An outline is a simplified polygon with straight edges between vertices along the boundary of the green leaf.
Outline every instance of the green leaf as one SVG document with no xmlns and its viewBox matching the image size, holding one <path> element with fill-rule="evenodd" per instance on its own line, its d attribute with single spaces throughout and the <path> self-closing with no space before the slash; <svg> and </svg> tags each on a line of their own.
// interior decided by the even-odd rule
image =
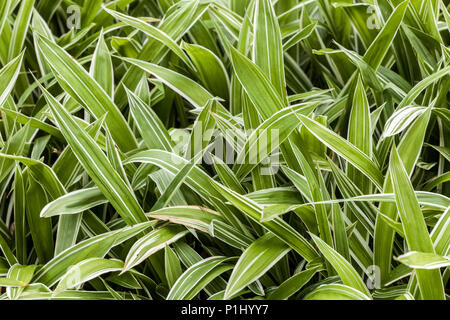
<svg viewBox="0 0 450 320">
<path fill-rule="evenodd" d="M 236 159 L 236 164 L 233 168 L 233 170 L 240 181 L 247 176 L 250 172 L 274 150 L 280 146 L 298 126 L 300 121 L 297 115 L 301 114 L 306 115 L 310 114 L 318 105 L 306 103 L 285 108 L 277 112 L 259 125 L 251 134 L 248 138 L 242 150 L 238 155 Z M 273 165 L 277 165 L 275 162 Z"/>
<path fill-rule="evenodd" d="M 223 222 L 220 220 L 213 220 L 210 225 L 209 229 L 209 233 L 214 237 L 226 243 L 231 246 L 236 248 L 242 250 L 246 248 L 253 242 L 253 238 L 245 234 L 243 234 L 228 224 Z"/>
<path fill-rule="evenodd" d="M 191 63 L 186 55 L 183 51 L 170 36 L 165 33 L 162 30 L 152 26 L 139 19 L 111 10 L 104 8 L 104 10 L 117 19 L 122 21 L 131 26 L 143 32 L 150 37 L 160 42 L 169 48 L 189 66 L 191 66 Z"/>
<path fill-rule="evenodd" d="M 165 272 L 167 281 L 170 288 L 173 287 L 173 286 L 177 279 L 181 276 L 182 272 L 180 261 L 175 252 L 168 246 L 166 246 L 165 249 Z"/>
<path fill-rule="evenodd" d="M 311 279 L 319 270 L 319 268 L 312 268 L 307 270 L 300 272 L 287 279 L 268 296 L 268 300 L 286 300 L 298 291 L 311 280 Z"/>
<path fill-rule="evenodd" d="M 161 121 L 152 109 L 147 105 L 135 94 L 126 88 L 126 94 L 127 92 L 131 112 L 134 118 L 145 143 L 148 148 L 153 149 L 160 149 L 168 151 L 172 151 L 173 143 L 166 129 Z"/>
<path fill-rule="evenodd" d="M 286 244 L 271 234 L 266 234 L 252 243 L 244 252 L 239 259 L 228 282 L 224 296 L 225 300 L 237 293 L 258 279 L 277 263 L 280 259 L 288 253 L 290 249 Z"/>
<path fill-rule="evenodd" d="M 420 154 L 431 114 L 431 109 L 419 117 L 403 136 L 398 148 L 398 150 L 404 166 L 408 174 L 412 174 L 416 162 Z M 374 242 L 374 263 L 380 267 L 380 275 L 382 282 L 386 280 L 391 267 L 392 253 L 392 248 L 394 237 L 394 232 L 390 226 L 386 225 L 382 219 L 378 219 L 376 223 Z M 383 214 L 392 219 L 397 218 L 397 208 L 393 203 L 381 203 L 379 209 Z M 393 193 L 393 186 L 391 176 L 387 175 L 384 186 L 384 193 Z"/>
<path fill-rule="evenodd" d="M 41 217 L 49 217 L 68 214 L 77 214 L 90 209 L 94 207 L 109 202 L 96 186 L 92 188 L 82 189 L 71 192 L 64 195 L 48 203 L 42 210 L 40 214 Z"/>
<path fill-rule="evenodd" d="M 212 210 L 203 207 L 195 206 L 181 206 L 179 207 L 170 207 L 161 209 L 148 213 L 147 216 L 155 219 L 169 221 L 172 223 L 183 225 L 205 232 L 208 232 L 209 225 L 211 224 L 213 220 L 218 220 L 224 222 L 222 216 L 218 213 Z"/>
<path fill-rule="evenodd" d="M 450 224 L 450 205 L 445 212 L 441 216 L 437 223 L 435 225 L 430 235 L 432 241 L 435 249 L 436 253 L 442 255 L 448 255 L 450 248 L 450 230 L 447 225 Z"/>
<path fill-rule="evenodd" d="M 399 110 L 407 106 L 412 104 L 420 93 L 434 82 L 449 74 L 450 72 L 450 66 L 447 66 L 426 77 L 414 86 L 407 94 L 400 103 L 397 108 Z"/>
<path fill-rule="evenodd" d="M 113 231 L 89 238 L 62 252 L 40 268 L 36 273 L 32 281 L 42 283 L 48 286 L 52 286 L 62 278 L 70 267 L 84 260 L 91 258 L 103 258 L 111 248 L 137 235 L 154 224 L 154 222 L 145 222 L 143 223 Z"/>
<path fill-rule="evenodd" d="M 99 38 L 97 45 L 92 58 L 90 69 L 90 74 L 95 81 L 101 86 L 108 95 L 108 96 L 113 97 L 114 93 L 114 70 L 112 62 L 111 55 L 104 38 L 104 34 L 102 33 Z"/>
<path fill-rule="evenodd" d="M 314 235 L 311 235 L 319 249 L 325 257 L 330 263 L 336 271 L 340 277 L 344 285 L 351 287 L 362 293 L 370 298 L 370 293 L 368 289 L 363 281 L 357 272 L 349 262 L 331 247 L 318 237 Z"/>
<path fill-rule="evenodd" d="M 120 271 L 123 267 L 124 263 L 120 260 L 99 258 L 95 257 L 84 260 L 70 267 L 61 279 L 54 291 L 61 291 L 78 287 L 83 283 L 96 278 L 106 273 L 111 272 Z"/>
<path fill-rule="evenodd" d="M 293 228 L 283 220 L 279 218 L 266 222 L 261 222 L 262 210 L 255 202 L 248 199 L 223 186 L 216 184 L 215 186 L 217 190 L 221 190 L 225 197 L 235 206 L 242 211 L 253 220 L 259 223 L 295 250 L 307 260 L 310 261 L 318 255 L 315 250 L 308 241 Z"/>
<path fill-rule="evenodd" d="M 300 30 L 286 41 L 283 45 L 283 51 L 285 52 L 289 50 L 291 48 L 310 36 L 313 32 L 316 27 L 318 22 L 316 21 L 306 26 Z"/>
<path fill-rule="evenodd" d="M 206 48 L 201 46 L 183 42 L 182 47 L 188 54 L 197 71 L 196 74 L 206 89 L 214 95 L 227 100 L 229 96 L 229 91 L 230 81 L 225 67 L 223 63 L 213 52 Z"/>
<path fill-rule="evenodd" d="M 159 229 L 156 229 L 144 236 L 134 243 L 127 255 L 123 269 L 123 272 L 129 270 L 142 262 L 151 255 L 159 250 L 164 248 L 165 246 L 174 242 L 185 236 L 189 232 L 183 227 L 170 225 Z"/>
<path fill-rule="evenodd" d="M 0 70 L 0 106 L 2 106 L 6 101 L 12 90 L 17 79 L 18 78 L 24 55 L 24 51 L 19 55 L 13 59 Z"/>
<path fill-rule="evenodd" d="M 175 41 L 178 41 L 195 23 L 205 12 L 208 8 L 208 4 L 200 3 L 200 0 L 195 0 L 184 3 L 176 4 L 173 8 L 161 22 L 157 28 L 165 33 Z M 139 51 L 138 59 L 145 61 L 150 61 L 158 65 L 163 60 L 169 51 L 168 47 L 155 39 L 151 38 L 145 44 L 140 52 Z M 139 70 L 139 66 L 132 66 L 126 73 L 122 79 L 114 99 L 121 108 L 125 104 L 126 98 L 124 95 L 122 84 L 131 90 L 135 88 L 139 82 L 142 76 L 142 72 Z"/>
<path fill-rule="evenodd" d="M 40 52 L 47 61 L 60 85 L 67 91 L 69 95 L 77 101 L 91 113 L 97 119 L 102 117 L 107 112 L 106 124 L 119 148 L 123 151 L 128 151 L 136 148 L 136 140 L 124 118 L 117 107 L 105 91 L 87 72 L 82 66 L 60 47 L 44 37 L 38 37 L 37 41 Z"/>
<path fill-rule="evenodd" d="M 283 100 L 281 95 L 271 83 L 269 79 L 258 66 L 232 47 L 230 47 L 231 51 L 231 59 L 234 71 L 239 81 L 258 112 L 259 116 L 263 119 L 267 119 L 272 115 L 283 108 L 287 105 Z"/>
<path fill-rule="evenodd" d="M 428 253 L 413 251 L 407 253 L 396 258 L 402 263 L 413 269 L 423 269 L 430 270 L 437 269 L 450 266 L 450 257 L 445 257 L 432 253 Z"/>
<path fill-rule="evenodd" d="M 21 264 L 25 264 L 27 257 L 27 235 L 26 212 L 26 201 L 25 184 L 22 172 L 19 166 L 16 166 L 14 184 L 14 228 L 15 226 L 14 235 L 15 242 L 17 261 Z"/>
<path fill-rule="evenodd" d="M 35 0 L 25 0 L 21 1 L 21 5 L 18 13 L 14 22 L 13 33 L 11 37 L 11 41 L 9 45 L 9 60 L 17 56 L 22 51 L 30 21 Z"/>
<path fill-rule="evenodd" d="M 382 138 L 393 136 L 401 132 L 405 129 L 409 127 L 416 118 L 426 112 L 427 109 L 424 107 L 407 107 L 400 109 L 396 110 L 388 120 L 386 123 L 385 127 Z"/>
<path fill-rule="evenodd" d="M 376 71 L 381 64 L 385 56 L 388 51 L 400 25 L 402 21 L 409 3 L 409 0 L 406 0 L 399 4 L 392 13 L 382 30 L 380 31 L 375 39 L 367 50 L 365 54 L 363 59 Z"/>
<path fill-rule="evenodd" d="M 293 146 L 293 150 L 296 157 L 296 159 L 299 163 L 304 175 L 308 185 L 308 188 L 311 194 L 312 199 L 315 203 L 324 200 L 324 195 L 320 185 L 319 180 L 316 174 L 317 170 L 314 170 L 302 152 L 295 146 Z M 323 204 L 314 205 L 316 219 L 320 236 L 328 245 L 333 246 L 333 242 L 327 213 L 327 209 Z"/>
<path fill-rule="evenodd" d="M 392 178 L 397 207 L 403 226 L 405 232 L 405 236 L 410 250 L 428 253 L 434 253 L 434 249 L 421 211 L 407 172 L 406 171 L 396 148 L 393 148 L 390 169 L 390 173 Z M 444 299 L 443 285 L 441 276 L 439 270 L 417 270 L 416 272 L 422 298 L 425 299 Z"/>
<path fill-rule="evenodd" d="M 135 59 L 127 58 L 121 58 L 125 61 L 145 71 L 154 75 L 159 80 L 176 92 L 180 94 L 195 107 L 200 108 L 204 107 L 214 96 L 203 87 L 191 79 L 181 74 L 155 64 L 153 64 Z M 229 112 L 220 104 L 218 104 L 219 109 L 217 113 L 228 116 Z"/>
<path fill-rule="evenodd" d="M 372 300 L 368 296 L 361 292 L 349 286 L 344 285 L 340 284 L 326 284 L 320 286 L 312 292 L 305 297 L 305 300 Z"/>
<path fill-rule="evenodd" d="M 28 176 L 28 181 L 29 185 L 26 191 L 26 217 L 30 229 L 34 247 L 39 261 L 43 264 L 52 259 L 54 252 L 54 243 L 52 229 L 52 224 L 50 219 L 44 219 L 40 218 L 40 210 L 44 207 L 47 202 L 47 197 L 43 188 L 32 177 Z"/>
<path fill-rule="evenodd" d="M 227 262 L 234 258 L 220 257 L 209 257 L 198 262 L 188 268 L 178 279 L 173 286 L 166 298 L 168 300 L 191 300 L 209 283 L 223 273 L 233 268 L 234 265 Z"/>
<path fill-rule="evenodd" d="M 35 265 L 26 266 L 18 264 L 14 264 L 8 271 L 7 278 L 13 280 L 20 281 L 23 285 L 16 287 L 8 287 L 6 290 L 9 299 L 14 300 L 18 299 L 20 295 L 21 295 L 25 288 L 29 284 L 33 277 L 35 270 L 38 267 Z"/>
<path fill-rule="evenodd" d="M 11 0 L 4 0 L 0 5 L 0 34 L 2 33 L 3 29 L 4 26 L 7 21 L 7 18 L 10 12 L 13 1 Z"/>
<path fill-rule="evenodd" d="M 254 19 L 253 26 L 254 30 L 252 58 L 256 65 L 260 67 L 263 72 L 270 81 L 280 97 L 286 100 L 286 87 L 284 75 L 284 67 L 282 41 L 281 33 L 277 18 L 272 4 L 270 0 L 256 0 L 254 8 Z"/>
<path fill-rule="evenodd" d="M 359 77 L 357 83 L 354 96 L 353 97 L 353 105 L 351 110 L 349 122 L 348 141 L 364 153 L 371 159 L 373 158 L 373 154 L 372 131 L 370 117 L 370 108 L 361 77 Z M 370 185 L 365 177 L 353 167 L 349 166 L 347 170 L 349 177 L 361 190 L 366 192 L 370 190 Z"/>
<path fill-rule="evenodd" d="M 72 117 L 56 99 L 54 99 L 44 88 L 44 94 L 48 103 L 63 134 L 77 157 L 90 176 L 105 196 L 118 211 L 128 224 L 134 224 L 146 220 L 144 213 L 131 189 L 113 168 L 111 164 L 103 152 L 87 132 L 80 127 Z"/>
<path fill-rule="evenodd" d="M 365 153 L 346 140 L 341 137 L 332 131 L 313 120 L 299 114 L 302 123 L 313 135 L 332 150 L 348 161 L 365 175 L 380 189 L 382 189 L 384 178 L 378 167 L 374 163 Z"/>
<path fill-rule="evenodd" d="M 203 108 L 193 125 L 192 130 L 189 141 L 186 151 L 186 158 L 191 159 L 195 162 L 201 161 L 202 159 L 195 160 L 196 156 L 201 158 L 205 149 L 209 144 L 214 134 L 214 130 L 216 123 L 213 114 L 217 112 L 218 101 L 215 99 L 211 99 Z"/>
<path fill-rule="evenodd" d="M 45 122 L 33 117 L 29 117 L 21 113 L 3 108 L 0 107 L 0 111 L 1 110 L 9 117 L 17 121 L 18 123 L 25 124 L 29 123 L 30 127 L 39 129 L 55 137 L 61 141 L 65 141 L 64 137 L 59 130 L 55 127 L 46 123 Z"/>
</svg>

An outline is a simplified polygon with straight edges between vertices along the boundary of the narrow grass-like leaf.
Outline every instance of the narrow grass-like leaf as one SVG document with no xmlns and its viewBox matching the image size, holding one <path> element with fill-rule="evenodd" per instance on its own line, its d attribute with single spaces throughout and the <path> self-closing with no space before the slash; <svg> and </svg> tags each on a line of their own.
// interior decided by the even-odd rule
<svg viewBox="0 0 450 320">
<path fill-rule="evenodd" d="M 189 59 L 183 51 L 176 43 L 176 42 L 160 29 L 152 26 L 139 19 L 123 14 L 122 13 L 104 8 L 104 10 L 114 17 L 139 30 L 143 32 L 147 35 L 160 42 L 169 48 L 178 56 L 190 67 L 191 63 Z"/>
<path fill-rule="evenodd" d="M 412 251 L 398 257 L 397 259 L 402 263 L 412 268 L 417 269 L 423 269 L 430 270 L 437 269 L 450 266 L 450 257 L 445 257 L 432 253 L 428 253 Z"/>
<path fill-rule="evenodd" d="M 22 51 L 31 18 L 33 6 L 34 6 L 35 0 L 25 0 L 21 1 L 21 5 L 17 16 L 15 22 L 13 29 L 13 33 L 11 36 L 11 42 L 9 48 L 9 53 L 8 57 L 11 59 L 16 56 Z"/>
<path fill-rule="evenodd" d="M 228 75 L 222 61 L 211 51 L 204 47 L 198 45 L 190 44 L 183 42 L 182 46 L 189 56 L 197 71 L 196 73 L 206 89 L 213 94 L 224 99 L 228 99 L 229 93 L 230 80 L 228 79 Z"/>
<path fill-rule="evenodd" d="M 113 231 L 89 238 L 62 252 L 40 268 L 36 273 L 34 278 L 34 282 L 39 282 L 51 286 L 61 279 L 67 271 L 68 268 L 88 258 L 103 258 L 111 248 L 137 235 L 154 224 L 153 222 L 145 222 L 133 226 Z"/>
<path fill-rule="evenodd" d="M 54 291 L 61 291 L 78 287 L 81 284 L 85 282 L 100 276 L 105 273 L 119 271 L 123 268 L 123 262 L 119 260 L 112 259 L 96 258 L 90 258 L 77 263 L 70 267 L 67 272 L 61 279 Z"/>
<path fill-rule="evenodd" d="M 276 148 L 285 141 L 292 132 L 297 128 L 300 121 L 297 116 L 299 114 L 307 115 L 313 111 L 317 104 L 301 104 L 285 108 L 276 113 L 262 123 L 252 132 L 245 144 L 243 149 L 239 154 L 236 160 L 236 164 L 233 169 L 239 179 L 243 179 L 255 167 L 264 159 Z"/>
<path fill-rule="evenodd" d="M 114 73 L 112 61 L 110 52 L 105 41 L 103 33 L 101 34 L 98 41 L 96 48 L 94 52 L 90 68 L 90 74 L 95 80 L 104 90 L 111 98 L 114 94 Z"/>
<path fill-rule="evenodd" d="M 0 70 L 0 106 L 3 106 L 9 95 L 14 87 L 14 85 L 19 75 L 20 70 L 22 63 L 24 52 L 13 59 Z"/>
<path fill-rule="evenodd" d="M 370 293 L 367 287 L 359 275 L 350 263 L 350 262 L 346 260 L 338 253 L 334 249 L 328 245 L 322 240 L 315 235 L 311 235 L 319 249 L 325 257 L 331 264 L 335 269 L 340 277 L 344 285 L 349 286 L 361 292 L 370 297 Z"/>
<path fill-rule="evenodd" d="M 434 248 L 427 230 L 419 204 L 416 198 L 409 178 L 396 148 L 394 147 L 391 160 L 390 173 L 392 178 L 398 211 L 401 218 L 407 242 L 410 250 L 428 253 L 434 253 Z M 421 270 L 417 270 L 416 272 L 423 299 L 444 299 L 443 285 L 440 273 L 438 270 L 425 271 Z"/>
<path fill-rule="evenodd" d="M 156 219 L 169 221 L 176 224 L 179 224 L 194 228 L 204 232 L 208 232 L 208 228 L 213 220 L 218 220 L 223 222 L 223 219 L 220 214 L 212 210 L 205 208 L 193 206 L 185 206 L 183 207 L 170 207 L 157 210 L 147 214 L 147 216 Z"/>
<path fill-rule="evenodd" d="M 92 187 L 94 188 L 83 189 L 71 192 L 64 195 L 47 204 L 42 210 L 40 214 L 41 217 L 49 217 L 68 214 L 76 214 L 85 211 L 94 207 L 109 202 L 97 187 Z"/>
<path fill-rule="evenodd" d="M 123 270 L 124 271 L 129 270 L 143 261 L 151 255 L 159 250 L 164 248 L 167 245 L 176 241 L 186 235 L 188 231 L 184 227 L 176 226 L 167 226 L 160 229 L 156 229 L 146 235 L 137 241 L 133 245 L 128 253 Z"/>
<path fill-rule="evenodd" d="M 25 183 L 22 172 L 19 166 L 17 166 L 15 171 L 14 188 L 14 235 L 16 251 L 16 255 L 17 259 L 20 264 L 26 264 L 27 250 L 27 235 L 26 212 Z"/>
<path fill-rule="evenodd" d="M 254 23 L 253 50 L 252 54 L 254 63 L 259 66 L 277 91 L 278 95 L 285 100 L 286 98 L 286 86 L 284 76 L 284 67 L 281 31 L 278 22 L 273 6 L 270 0 L 256 0 L 254 8 Z"/>
<path fill-rule="evenodd" d="M 251 244 L 244 252 L 239 259 L 228 282 L 224 297 L 225 301 L 227 299 L 258 279 L 264 274 L 285 255 L 289 252 L 290 248 L 284 243 L 271 234 L 266 234 Z"/>
<path fill-rule="evenodd" d="M 231 259 L 226 257 L 210 257 L 202 260 L 188 268 L 178 279 L 177 281 L 173 286 L 166 299 L 169 300 L 187 300 L 192 299 L 210 282 L 221 274 L 233 268 L 233 264 L 227 263 Z"/>
<path fill-rule="evenodd" d="M 18 298 L 24 290 L 27 284 L 29 284 L 33 277 L 33 275 L 37 266 L 35 265 L 26 266 L 25 265 L 16 264 L 10 268 L 6 278 L 19 281 L 25 284 L 25 285 L 18 287 L 8 287 L 6 291 L 9 299 L 14 300 L 18 299 Z"/>
<path fill-rule="evenodd" d="M 372 131 L 370 117 L 370 109 L 363 83 L 361 78 L 359 76 L 357 83 L 353 100 L 353 106 L 350 115 L 349 124 L 348 141 L 364 153 L 371 159 L 373 154 L 372 137 Z M 349 167 L 348 169 L 349 178 L 362 190 L 367 192 L 370 188 L 370 184 L 366 181 L 367 179 L 359 172 L 355 168 Z"/>
<path fill-rule="evenodd" d="M 375 71 L 380 66 L 393 40 L 402 21 L 409 3 L 409 0 L 405 0 L 397 6 L 381 31 L 380 31 L 375 39 L 367 50 L 366 54 L 364 55 L 364 59 Z"/>
<path fill-rule="evenodd" d="M 349 286 L 338 284 L 325 284 L 327 285 L 322 285 L 312 292 L 305 297 L 305 300 L 372 300 L 368 296 L 361 292 Z"/>
<path fill-rule="evenodd" d="M 278 218 L 271 221 L 260 223 L 275 235 L 282 240 L 299 253 L 306 259 L 309 261 L 318 256 L 315 250 L 307 240 L 297 232 L 288 224 L 283 219 Z M 254 202 L 230 190 L 223 186 L 217 184 L 215 187 L 223 192 L 228 201 L 229 201 L 235 206 L 242 211 L 252 219 L 258 222 L 261 220 L 262 214 L 262 209 Z"/>
<path fill-rule="evenodd" d="M 174 251 L 168 246 L 166 246 L 165 249 L 165 270 L 166 278 L 170 288 L 173 287 L 173 286 L 177 279 L 181 276 L 182 272 L 181 264 L 179 259 Z"/>
<path fill-rule="evenodd" d="M 132 92 L 126 89 L 130 105 L 130 109 L 140 131 L 145 143 L 148 148 L 153 148 L 171 151 L 172 149 L 173 143 L 166 129 L 160 120 L 151 108 Z"/>
<path fill-rule="evenodd" d="M 285 281 L 276 289 L 268 296 L 268 299 L 273 300 L 285 300 L 287 299 L 298 291 L 317 273 L 319 268 L 312 268 L 301 272 L 289 278 Z"/>
<path fill-rule="evenodd" d="M 304 116 L 299 115 L 302 123 L 314 136 L 325 144 L 330 148 L 348 161 L 363 173 L 380 189 L 382 188 L 384 177 L 378 168 L 369 157 L 356 147 L 335 133 L 318 123 Z"/>
<path fill-rule="evenodd" d="M 128 151 L 136 148 L 136 140 L 124 118 L 117 107 L 108 95 L 103 89 L 87 72 L 78 62 L 71 57 L 60 47 L 44 37 L 39 37 L 37 41 L 40 51 L 47 61 L 61 86 L 75 99 L 81 103 L 86 108 L 97 118 L 101 118 L 107 112 L 106 123 L 115 141 L 122 151 Z"/>
<path fill-rule="evenodd" d="M 113 168 L 103 152 L 89 135 L 81 128 L 78 125 L 69 113 L 65 110 L 63 106 L 48 93 L 44 91 L 45 96 L 58 124 L 71 147 L 74 153 L 102 192 L 119 212 L 127 223 L 132 224 L 145 221 L 145 216 L 143 211 L 137 201 L 133 191 L 123 180 Z"/>
<path fill-rule="evenodd" d="M 269 79 L 257 65 L 253 63 L 247 58 L 235 49 L 231 47 L 231 58 L 235 74 L 257 110 L 259 115 L 264 119 L 268 119 L 273 114 L 285 107 L 286 105 L 283 101 L 282 96 L 277 92 L 275 87 L 271 83 Z"/>
</svg>

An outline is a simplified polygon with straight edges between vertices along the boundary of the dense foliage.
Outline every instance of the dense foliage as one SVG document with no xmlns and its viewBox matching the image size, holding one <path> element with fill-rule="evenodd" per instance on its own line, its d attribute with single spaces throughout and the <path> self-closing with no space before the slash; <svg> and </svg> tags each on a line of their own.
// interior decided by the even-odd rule
<svg viewBox="0 0 450 320">
<path fill-rule="evenodd" d="M 450 266 L 450 173 L 449 106 L 450 70 L 450 20 L 448 0 L 110 0 L 0 0 L 0 207 L 0 298 L 4 299 L 445 299 Z"/>
</svg>

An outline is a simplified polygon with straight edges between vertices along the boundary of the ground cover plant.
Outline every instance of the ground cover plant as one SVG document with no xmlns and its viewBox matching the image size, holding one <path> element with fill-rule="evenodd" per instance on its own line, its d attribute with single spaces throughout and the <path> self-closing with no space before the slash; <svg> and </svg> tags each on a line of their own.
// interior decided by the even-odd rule
<svg viewBox="0 0 450 320">
<path fill-rule="evenodd" d="M 448 1 L 434 0 L 110 0 L 1 0 L 0 5 L 0 299 L 358 299 L 448 299 L 446 288 L 450 274 L 449 96 L 450 80 L 450 18 Z"/>
</svg>

